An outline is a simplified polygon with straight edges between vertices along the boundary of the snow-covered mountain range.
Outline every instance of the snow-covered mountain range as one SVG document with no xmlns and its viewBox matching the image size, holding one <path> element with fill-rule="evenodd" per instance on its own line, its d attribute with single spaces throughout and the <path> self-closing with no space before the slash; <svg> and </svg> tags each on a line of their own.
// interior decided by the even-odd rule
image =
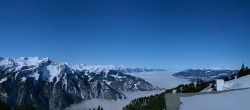
<svg viewBox="0 0 250 110">
<path fill-rule="evenodd" d="M 34 106 L 38 109 L 45 109 L 56 110 L 62 109 L 70 105 L 70 104 L 77 103 L 83 100 L 87 100 L 93 98 L 98 98 L 114 100 L 127 98 L 119 91 L 142 91 L 155 90 L 160 88 L 154 86 L 146 81 L 140 78 L 129 75 L 121 73 L 126 72 L 128 68 L 120 68 L 113 66 L 99 66 L 79 65 L 69 66 L 67 63 L 57 64 L 48 58 L 30 57 L 22 57 L 18 59 L 0 58 L 0 100 L 5 102 L 9 104 L 13 107 L 18 106 L 24 107 L 28 105 Z M 142 68 L 141 71 L 145 71 Z"/>
<path fill-rule="evenodd" d="M 207 81 L 213 80 L 218 78 L 223 77 L 229 76 L 233 74 L 235 74 L 240 70 L 235 70 L 227 68 L 208 68 L 204 69 L 189 69 L 179 72 L 178 72 L 172 75 L 175 77 L 188 79 L 194 81 L 202 79 L 202 80 Z"/>
<path fill-rule="evenodd" d="M 102 71 L 107 72 L 111 70 L 115 70 L 116 71 L 125 73 L 142 72 L 160 71 L 165 71 L 165 69 L 146 68 L 130 68 L 122 66 L 106 65 L 93 65 L 82 64 L 78 65 L 75 65 L 71 66 L 72 69 L 82 71 L 86 71 L 90 73 L 92 72 L 99 73 Z M 14 69 L 18 70 L 25 66 L 38 66 L 41 64 L 48 62 L 53 62 L 47 57 L 48 58 L 30 57 L 21 57 L 17 59 L 4 58 L 0 57 L 0 69 L 3 68 L 7 69 L 6 68 L 10 69 L 10 70 L 14 68 Z M 65 64 L 67 64 L 66 62 Z"/>
<path fill-rule="evenodd" d="M 106 65 L 91 65 L 82 64 L 78 65 L 73 65 L 72 68 L 76 70 L 85 71 L 99 73 L 102 71 L 106 72 L 112 70 L 119 71 L 117 72 L 130 73 L 145 72 L 160 71 L 165 71 L 164 69 L 160 69 L 148 68 L 130 68 L 122 66 Z"/>
</svg>

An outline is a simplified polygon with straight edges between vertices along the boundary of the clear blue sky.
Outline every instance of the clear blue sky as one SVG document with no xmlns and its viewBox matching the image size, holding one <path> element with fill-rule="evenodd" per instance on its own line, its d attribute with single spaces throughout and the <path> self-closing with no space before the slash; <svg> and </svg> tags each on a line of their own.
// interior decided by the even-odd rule
<svg viewBox="0 0 250 110">
<path fill-rule="evenodd" d="M 15 58 L 23 56 L 30 56 L 49 57 L 58 63 L 63 62 L 67 62 L 70 64 L 80 64 L 80 63 L 105 65 L 106 64 L 122 65 L 133 67 L 148 67 L 172 69 L 185 68 L 224 67 L 228 67 L 239 68 L 242 63 L 250 65 L 250 0 L 0 0 L 0 40 L 1 50 L 0 57 L 6 57 Z"/>
</svg>

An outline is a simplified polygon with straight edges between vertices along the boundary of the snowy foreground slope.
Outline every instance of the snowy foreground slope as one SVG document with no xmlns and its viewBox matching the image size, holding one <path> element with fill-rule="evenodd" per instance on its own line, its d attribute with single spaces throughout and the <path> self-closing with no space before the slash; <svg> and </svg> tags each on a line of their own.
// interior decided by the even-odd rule
<svg viewBox="0 0 250 110">
<path fill-rule="evenodd" d="M 180 107 L 180 110 L 250 110 L 250 89 L 246 89 L 244 90 L 237 90 L 229 92 L 225 92 L 217 94 L 213 94 L 199 95 L 188 97 L 181 97 L 180 99 L 182 103 Z M 225 87 L 232 89 L 249 88 L 250 86 L 250 75 L 249 75 L 237 79 L 225 82 Z"/>
<path fill-rule="evenodd" d="M 228 92 L 217 94 L 198 95 L 189 97 L 182 97 L 180 98 L 182 103 L 180 107 L 180 110 L 249 110 L 250 108 L 250 89 L 245 89 L 247 90 L 240 90 L 229 92 Z"/>
<path fill-rule="evenodd" d="M 250 75 L 246 75 L 248 76 L 241 77 L 237 79 L 225 82 L 225 85 L 224 86 L 231 89 L 233 89 L 246 88 L 250 87 Z"/>
</svg>

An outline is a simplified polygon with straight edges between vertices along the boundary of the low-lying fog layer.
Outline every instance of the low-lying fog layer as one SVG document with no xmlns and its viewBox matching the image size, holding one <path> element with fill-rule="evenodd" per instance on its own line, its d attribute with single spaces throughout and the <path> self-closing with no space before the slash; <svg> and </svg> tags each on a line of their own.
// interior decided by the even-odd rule
<svg viewBox="0 0 250 110">
<path fill-rule="evenodd" d="M 74 104 L 67 108 L 66 110 L 86 110 L 84 109 L 88 110 L 90 108 L 97 108 L 98 106 L 99 105 L 103 107 L 104 109 L 105 110 L 122 110 L 123 107 L 130 103 L 133 99 L 146 96 L 151 95 L 152 95 L 163 92 L 164 91 L 145 91 L 141 92 L 122 92 L 125 96 L 126 94 L 127 99 L 114 101 L 110 100 L 100 99 L 93 99 L 83 102 L 82 102 L 79 104 Z"/>
<path fill-rule="evenodd" d="M 119 100 L 115 101 L 102 99 L 93 99 L 79 103 L 80 104 L 74 104 L 67 108 L 65 109 L 68 110 L 87 110 L 90 108 L 97 108 L 99 104 L 102 108 L 103 106 L 104 110 L 122 110 L 123 107 L 130 103 L 133 99 L 141 97 L 148 96 L 160 93 L 164 91 L 165 90 L 158 90 L 156 91 L 152 91 L 134 92 L 122 92 L 125 96 L 126 94 L 127 99 L 123 100 Z M 190 83 L 188 80 L 176 78 L 172 76 L 173 72 L 163 71 L 159 72 L 150 72 L 132 73 L 126 73 L 134 76 L 142 78 L 147 81 L 158 87 L 167 89 L 175 87 L 180 84 L 183 84 Z"/>
<path fill-rule="evenodd" d="M 164 71 L 160 71 L 158 72 L 148 72 L 132 73 L 125 73 L 127 74 L 142 78 L 152 84 L 161 88 L 169 89 L 177 86 L 180 84 L 186 84 L 191 82 L 185 79 L 183 79 L 177 78 L 172 76 L 173 73 L 174 75 L 174 72 Z"/>
</svg>

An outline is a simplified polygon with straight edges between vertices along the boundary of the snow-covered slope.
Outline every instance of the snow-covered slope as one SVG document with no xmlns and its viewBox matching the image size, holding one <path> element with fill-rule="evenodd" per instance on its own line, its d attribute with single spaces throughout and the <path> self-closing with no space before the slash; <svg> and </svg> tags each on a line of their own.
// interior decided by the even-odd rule
<svg viewBox="0 0 250 110">
<path fill-rule="evenodd" d="M 240 78 L 228 81 L 226 81 L 224 86 L 228 89 L 238 89 L 249 88 L 247 89 L 241 90 L 237 90 L 215 94 L 198 95 L 189 97 L 182 97 L 180 98 L 182 103 L 180 107 L 180 110 L 249 110 L 250 108 L 249 104 L 250 100 L 250 75 L 246 75 L 248 76 L 240 77 Z"/>
<path fill-rule="evenodd" d="M 246 88 L 250 87 L 250 75 L 246 75 L 248 76 L 241 77 L 237 79 L 232 80 L 225 82 L 225 85 L 224 85 L 226 88 L 233 89 Z"/>
<path fill-rule="evenodd" d="M 245 89 L 247 90 L 240 90 L 228 92 L 216 94 L 199 95 L 188 97 L 182 97 L 180 98 L 182 103 L 180 107 L 180 110 L 249 110 L 250 108 L 250 89 Z"/>
</svg>

